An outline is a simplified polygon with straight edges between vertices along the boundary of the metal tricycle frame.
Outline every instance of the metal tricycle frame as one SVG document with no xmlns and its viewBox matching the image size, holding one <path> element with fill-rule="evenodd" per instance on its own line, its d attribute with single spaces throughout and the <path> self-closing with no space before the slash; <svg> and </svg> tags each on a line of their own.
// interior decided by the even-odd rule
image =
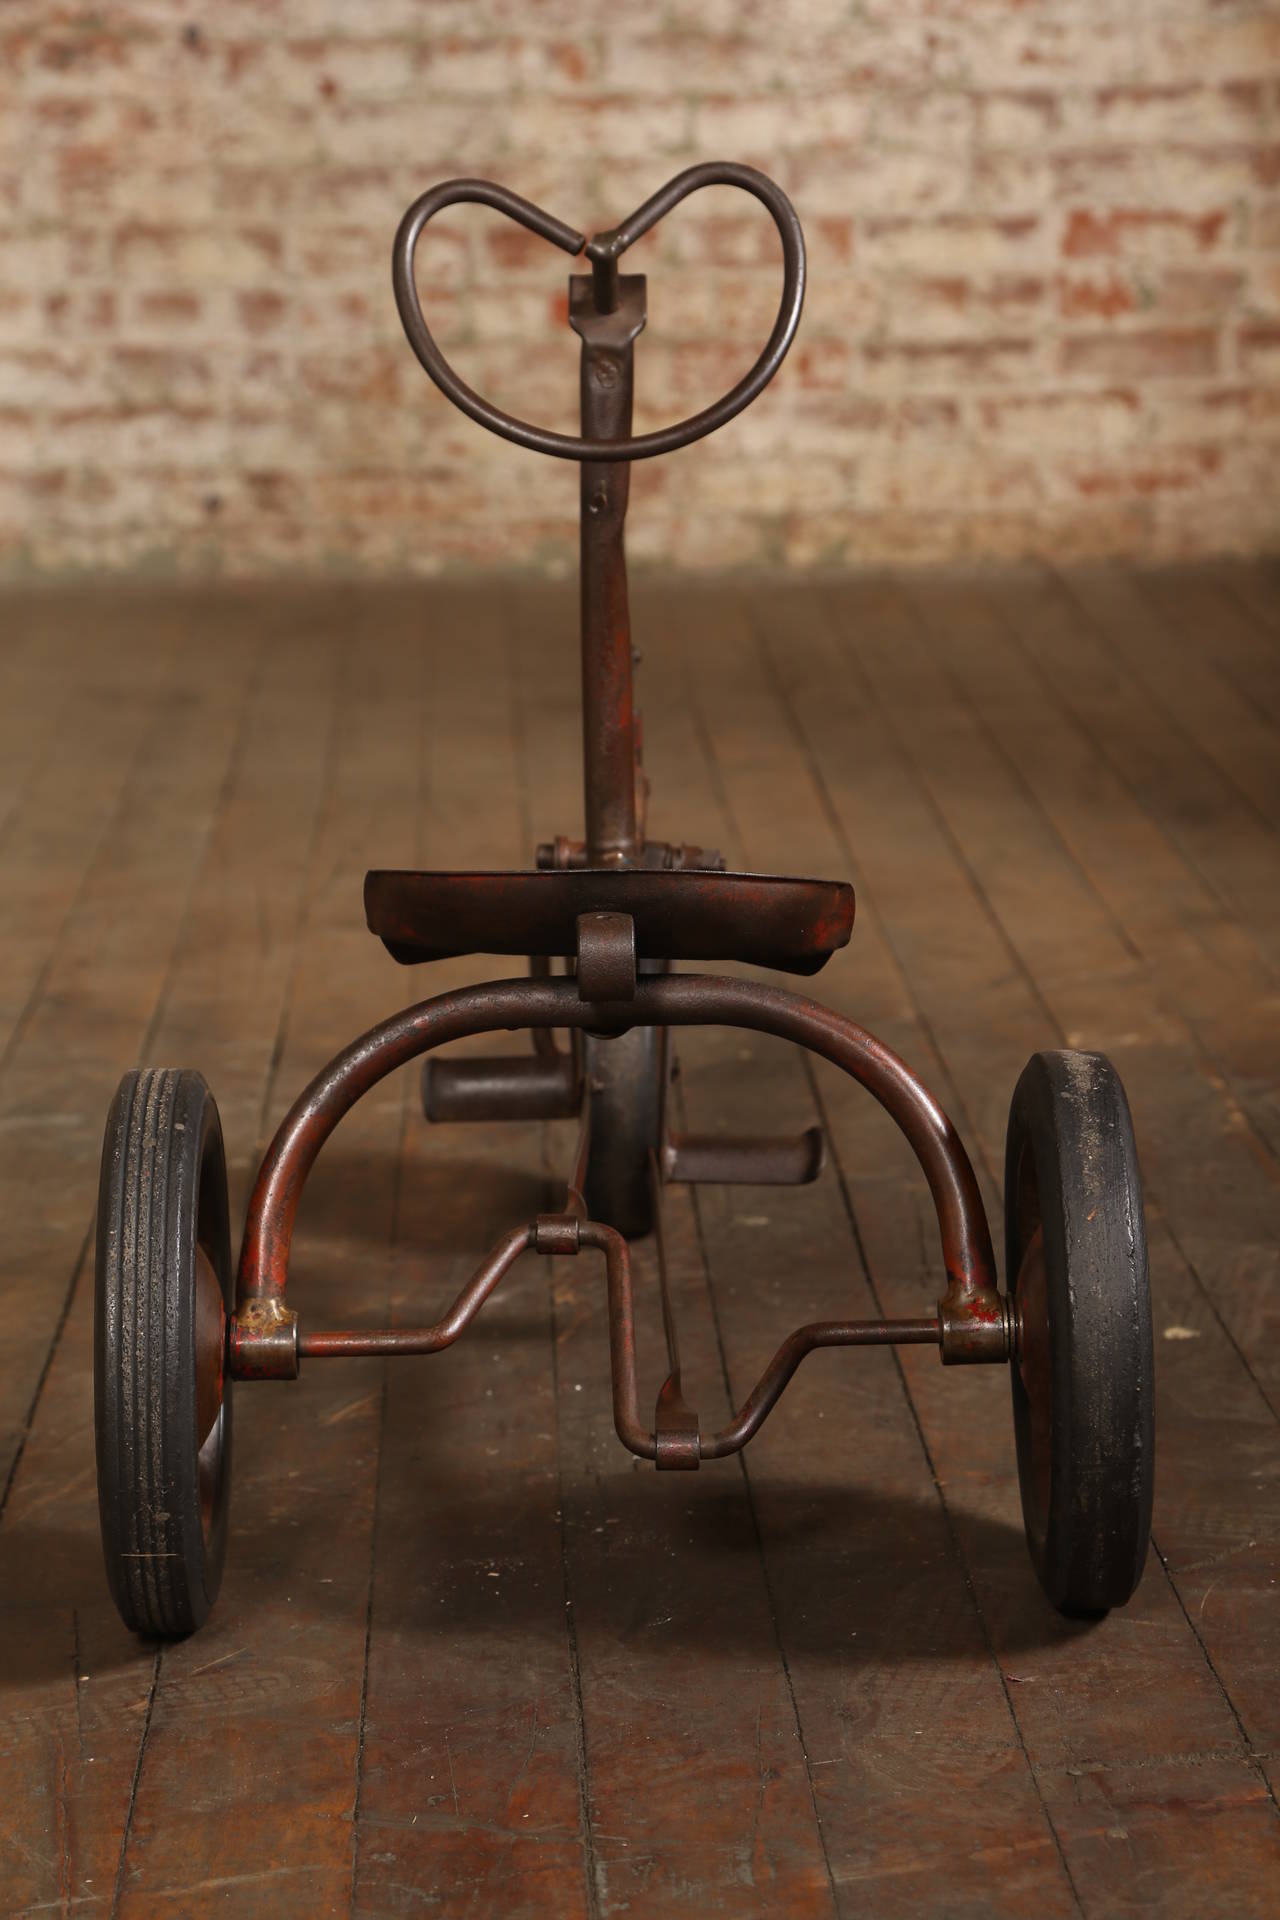
<svg viewBox="0 0 1280 1920">
<path fill-rule="evenodd" d="M 849 1020 L 775 987 L 711 974 L 638 975 L 625 916 L 594 911 L 619 959 L 618 978 L 596 992 L 579 946 L 572 977 L 502 981 L 429 1000 L 381 1024 L 339 1055 L 307 1088 L 281 1125 L 258 1175 L 245 1230 L 227 1352 L 233 1378 L 293 1375 L 302 1360 L 340 1355 L 429 1353 L 452 1344 L 521 1253 L 572 1254 L 584 1246 L 604 1254 L 609 1292 L 615 1424 L 624 1446 L 660 1466 L 688 1466 L 738 1450 L 757 1430 L 806 1352 L 824 1345 L 935 1343 L 946 1360 L 1006 1360 L 1014 1337 L 1009 1303 L 998 1289 L 985 1213 L 966 1151 L 935 1099 L 897 1056 Z M 388 1073 L 449 1040 L 501 1029 L 564 1030 L 608 1036 L 638 1026 L 667 1029 L 697 1024 L 743 1027 L 788 1038 L 836 1062 L 869 1090 L 905 1133 L 923 1169 L 938 1213 L 946 1286 L 936 1312 L 924 1317 L 814 1323 L 788 1335 L 730 1425 L 705 1436 L 681 1399 L 676 1330 L 666 1280 L 660 1189 L 672 1179 L 808 1181 L 822 1166 L 820 1140 L 680 1142 L 664 1124 L 651 1167 L 669 1367 L 651 1427 L 640 1420 L 630 1262 L 626 1238 L 607 1223 L 587 1218 L 583 1173 L 591 1147 L 591 1089 L 576 1049 L 535 1052 L 532 1102 L 527 1064 L 513 1061 L 505 1088 L 500 1067 L 483 1066 L 486 1116 L 532 1105 L 555 1117 L 579 1109 L 583 1124 L 563 1208 L 504 1234 L 440 1321 L 428 1327 L 322 1332 L 302 1329 L 285 1299 L 292 1228 L 303 1184 L 326 1138 L 352 1104 Z M 580 582 L 585 841 L 540 848 L 543 865 L 577 868 L 582 914 L 592 914 L 592 869 L 641 866 L 674 850 L 646 843 L 624 543 L 630 461 L 673 450 L 712 431 L 750 402 L 778 370 L 798 326 L 806 278 L 803 239 L 794 211 L 774 183 L 742 166 L 702 166 L 679 176 L 620 226 L 589 241 L 487 181 L 450 181 L 422 197 L 405 216 L 394 249 L 394 286 L 409 338 L 423 365 L 449 397 L 483 424 L 528 448 L 577 460 L 581 465 Z M 441 356 L 421 314 L 413 270 L 415 245 L 428 221 L 446 206 L 470 199 L 488 204 L 592 263 L 591 274 L 571 276 L 569 318 L 581 341 L 581 438 L 569 439 L 516 421 L 473 396 Z M 619 256 L 686 194 L 715 183 L 744 187 L 769 207 L 783 243 L 784 285 L 775 327 L 756 365 L 722 400 L 686 422 L 640 438 L 631 435 L 635 340 L 645 324 L 645 279 L 618 273 Z M 681 876 L 718 872 L 700 849 L 680 849 Z"/>
<path fill-rule="evenodd" d="M 397 960 L 414 962 L 473 952 L 528 956 L 530 973 L 432 997 L 382 1022 L 343 1050 L 313 1080 L 283 1119 L 256 1176 L 235 1277 L 231 1271 L 220 1122 L 205 1082 L 192 1071 L 125 1075 L 108 1126 L 100 1193 L 95 1350 L 100 1505 L 109 1576 L 124 1618 L 155 1633 L 199 1626 L 217 1589 L 225 1544 L 231 1381 L 296 1378 L 303 1360 L 436 1353 L 454 1343 L 521 1255 L 603 1255 L 608 1293 L 614 1423 L 624 1447 L 662 1469 L 689 1469 L 740 1450 L 760 1428 L 804 1357 L 817 1347 L 930 1343 L 945 1363 L 1014 1363 L 1011 1370 L 1023 1511 L 1033 1560 L 1050 1598 L 1067 1611 L 1098 1612 L 1129 1597 L 1143 1569 L 1151 1510 L 1151 1337 L 1141 1186 L 1124 1088 L 1103 1055 L 1036 1053 L 1014 1092 L 1006 1162 L 1006 1293 L 998 1285 L 987 1218 L 967 1152 L 937 1100 L 896 1054 L 862 1028 L 800 992 L 721 973 L 673 969 L 691 960 L 746 962 L 812 975 L 849 940 L 855 908 L 847 884 L 727 872 L 718 853 L 648 839 L 624 548 L 630 462 L 678 449 L 722 426 L 759 394 L 780 367 L 800 322 L 806 259 L 799 220 L 781 188 L 749 166 L 718 164 L 688 168 L 620 225 L 589 239 L 505 189 L 478 179 L 445 182 L 407 211 L 393 245 L 394 294 L 411 346 L 436 385 L 471 418 L 524 448 L 579 462 L 584 838 L 543 843 L 532 873 L 369 873 L 365 917 Z M 672 1182 L 805 1184 L 824 1163 L 821 1130 L 771 1140 L 680 1134 L 670 1125 L 671 1033 L 690 1025 L 736 1026 L 787 1040 L 831 1061 L 863 1086 L 900 1128 L 920 1164 L 936 1209 L 944 1279 L 934 1311 L 914 1317 L 809 1322 L 787 1335 L 726 1426 L 708 1433 L 685 1398 L 663 1232 L 663 1189 Z M 431 1120 L 580 1119 L 563 1205 L 506 1231 L 438 1322 L 415 1327 L 310 1329 L 287 1302 L 291 1240 L 303 1187 L 324 1143 L 350 1108 L 392 1071 L 464 1037 L 523 1029 L 533 1037 L 529 1054 L 426 1060 L 426 1111 Z M 770 336 L 753 367 L 714 406 L 654 433 L 631 434 L 635 341 L 645 323 L 645 278 L 618 272 L 621 254 L 690 193 L 716 184 L 744 189 L 768 208 L 782 242 L 783 294 Z M 501 412 L 461 382 L 429 334 L 414 280 L 415 245 L 431 217 L 459 201 L 487 205 L 591 265 L 570 280 L 569 322 L 581 340 L 580 437 L 554 433 Z M 639 1385 L 629 1236 L 654 1227 L 668 1366 L 648 1417 Z M 162 1220 L 148 1194 L 173 1190 L 180 1204 Z M 160 1324 L 176 1328 L 177 1348 L 155 1343 Z"/>
</svg>

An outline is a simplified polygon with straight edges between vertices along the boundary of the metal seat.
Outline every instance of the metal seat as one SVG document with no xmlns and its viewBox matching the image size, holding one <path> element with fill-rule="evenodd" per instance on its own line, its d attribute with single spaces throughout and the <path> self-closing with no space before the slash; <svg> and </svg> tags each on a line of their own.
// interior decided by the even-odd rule
<svg viewBox="0 0 1280 1920">
<path fill-rule="evenodd" d="M 517 872 L 435 872 L 376 870 L 365 875 L 364 895 L 367 923 L 397 961 L 410 964 L 474 953 L 569 958 L 577 952 L 579 915 L 597 911 L 631 916 L 638 960 L 736 961 L 802 974 L 814 974 L 850 937 L 854 916 L 854 890 L 848 883 L 690 869 L 672 871 L 608 868 Z"/>
</svg>

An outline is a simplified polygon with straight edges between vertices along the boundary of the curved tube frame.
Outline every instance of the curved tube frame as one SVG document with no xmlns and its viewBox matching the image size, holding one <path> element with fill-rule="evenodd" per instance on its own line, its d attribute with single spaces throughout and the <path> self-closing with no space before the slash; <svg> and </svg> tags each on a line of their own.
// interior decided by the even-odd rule
<svg viewBox="0 0 1280 1920">
<path fill-rule="evenodd" d="M 424 1355 L 444 1350 L 458 1338 L 521 1254 L 535 1245 L 535 1227 L 527 1225 L 510 1229 L 477 1267 L 441 1321 L 408 1335 L 396 1329 L 370 1329 L 357 1332 L 327 1331 L 297 1335 L 298 1357 L 336 1357 L 379 1354 Z"/>
<path fill-rule="evenodd" d="M 393 244 L 393 289 L 402 324 L 414 353 L 432 380 L 455 406 L 487 429 L 531 451 L 582 462 L 629 462 L 671 452 L 713 432 L 749 405 L 772 379 L 790 347 L 800 320 L 805 284 L 805 248 L 798 216 L 782 189 L 753 167 L 728 162 L 696 164 L 676 176 L 617 227 L 591 240 L 510 190 L 483 179 L 461 178 L 441 183 L 420 196 L 404 214 Z M 784 283 L 779 309 L 767 343 L 751 369 L 721 399 L 687 419 L 650 433 L 621 439 L 593 440 L 556 432 L 523 421 L 491 404 L 464 382 L 449 365 L 425 322 L 414 278 L 414 254 L 419 237 L 430 220 L 447 206 L 464 202 L 484 204 L 574 256 L 585 253 L 593 265 L 598 309 L 607 313 L 617 306 L 617 260 L 687 195 L 716 184 L 737 187 L 759 199 L 772 215 L 783 246 Z"/>
<path fill-rule="evenodd" d="M 614 1422 L 619 1439 L 635 1456 L 670 1465 L 696 1466 L 701 1460 L 723 1458 L 743 1449 L 772 1411 L 799 1365 L 809 1353 L 825 1347 L 902 1344 L 939 1344 L 939 1321 L 933 1316 L 891 1321 L 812 1322 L 795 1329 L 776 1351 L 759 1380 L 725 1427 L 708 1435 L 699 1430 L 695 1416 L 684 1460 L 661 1460 L 659 1432 L 645 1424 L 640 1410 L 631 1271 L 627 1243 L 619 1233 L 598 1222 L 583 1219 L 577 1227 L 577 1245 L 604 1254 L 609 1301 L 610 1343 Z M 674 1384 L 679 1397 L 679 1371 L 676 1367 L 659 1401 Z"/>
<path fill-rule="evenodd" d="M 722 1025 L 766 1032 L 787 1039 L 831 1060 L 867 1088 L 902 1130 L 921 1164 L 935 1204 L 948 1285 L 940 1310 L 945 1358 L 990 1357 L 946 1348 L 948 1321 L 1003 1332 L 1004 1303 L 998 1294 L 988 1224 L 970 1161 L 946 1114 L 899 1057 L 858 1025 L 804 997 L 755 981 L 692 973 L 640 978 L 634 999 L 620 1004 L 582 1001 L 573 978 L 512 979 L 460 990 L 419 1003 L 370 1030 L 333 1059 L 306 1088 L 282 1122 L 259 1171 L 248 1210 L 238 1277 L 236 1319 L 244 1326 L 283 1319 L 291 1239 L 303 1185 L 326 1139 L 354 1103 L 393 1070 L 441 1044 L 473 1034 L 501 1030 L 564 1028 L 610 1033 L 636 1026 Z"/>
</svg>

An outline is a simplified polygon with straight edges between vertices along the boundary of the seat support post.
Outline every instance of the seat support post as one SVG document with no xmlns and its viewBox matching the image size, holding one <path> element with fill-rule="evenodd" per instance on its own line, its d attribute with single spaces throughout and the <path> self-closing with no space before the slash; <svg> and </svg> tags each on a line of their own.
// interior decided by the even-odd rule
<svg viewBox="0 0 1280 1920">
<path fill-rule="evenodd" d="M 629 462 L 583 462 L 580 472 L 581 639 L 585 817 L 588 866 L 628 864 L 636 857 L 642 837 L 637 808 L 636 744 L 631 637 L 624 543 L 630 472 Z M 581 337 L 580 404 L 583 437 L 593 440 L 619 440 L 631 435 L 634 341 L 645 324 L 645 277 L 613 274 L 611 309 L 603 310 L 595 303 L 600 289 L 594 275 L 574 275 L 570 281 L 570 324 Z"/>
</svg>

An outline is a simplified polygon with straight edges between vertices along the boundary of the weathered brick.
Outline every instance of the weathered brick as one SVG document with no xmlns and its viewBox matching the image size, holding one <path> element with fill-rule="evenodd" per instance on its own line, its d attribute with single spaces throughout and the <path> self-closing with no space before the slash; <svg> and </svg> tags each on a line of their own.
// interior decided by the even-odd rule
<svg viewBox="0 0 1280 1920">
<path fill-rule="evenodd" d="M 1168 204 L 1188 209 L 1194 214 L 1231 204 L 1238 196 L 1266 184 L 1276 165 L 1276 149 L 1272 145 L 1247 143 L 1214 146 L 1167 142 L 1154 153 L 1150 146 L 1099 144 L 1050 155 L 1048 162 L 1055 200 L 1084 200 L 1099 205 L 1141 206 L 1157 194 Z"/>
<path fill-rule="evenodd" d="M 1098 274 L 1076 274 L 1059 276 L 1058 284 L 1058 306 L 1062 317 L 1067 320 L 1086 318 L 1112 319 L 1119 315 L 1132 313 L 1144 303 L 1141 286 L 1132 275 L 1111 271 Z"/>
<path fill-rule="evenodd" d="M 1251 319 L 1280 317 L 1280 261 L 1264 258 L 1252 264 L 1248 277 L 1247 308 Z"/>
<path fill-rule="evenodd" d="M 1166 268 L 1149 286 L 1150 303 L 1162 313 L 1175 318 L 1204 317 L 1225 318 L 1240 311 L 1245 297 L 1246 274 L 1241 270 L 1224 267 L 1218 268 Z"/>
<path fill-rule="evenodd" d="M 875 214 L 863 218 L 857 225 L 859 262 L 884 262 L 932 273 L 960 272 L 999 266 L 1020 272 L 1041 257 L 1045 248 L 1044 222 L 1036 215 L 980 216 L 963 213 L 933 217 L 887 219 Z"/>
<path fill-rule="evenodd" d="M 1208 483 L 1224 501 L 1240 501 L 1252 488 L 1266 488 L 1274 451 L 1225 439 L 1215 443 L 1200 441 L 1150 446 L 1107 456 L 1092 455 L 1081 458 L 1069 454 L 1046 464 L 1045 483 L 1052 497 L 1101 503 L 1159 501 L 1176 516 L 1179 502 L 1200 495 Z"/>
<path fill-rule="evenodd" d="M 1047 283 L 1042 276 L 1027 273 L 999 272 L 993 274 L 895 275 L 880 283 L 885 311 L 909 315 L 913 336 L 974 338 L 982 335 L 1005 336 L 1013 328 L 1021 329 L 1045 306 Z"/>
<path fill-rule="evenodd" d="M 1191 384 L 1167 390 L 1161 407 L 1148 413 L 1145 437 L 1150 441 L 1225 443 L 1233 439 L 1242 445 L 1273 446 L 1280 431 L 1280 385 L 1253 384 L 1239 377 L 1227 383 Z"/>
<path fill-rule="evenodd" d="M 1134 143 L 1184 142 L 1190 132 L 1200 142 L 1238 138 L 1262 139 L 1270 130 L 1272 118 L 1271 89 L 1266 81 L 1246 81 L 1210 85 L 1192 82 L 1101 88 L 1088 101 L 1098 137 L 1113 140 L 1119 138 L 1131 147 Z"/>
<path fill-rule="evenodd" d="M 1207 328 L 1189 329 L 1161 328 L 1119 332 L 1065 335 L 1060 346 L 1059 365 L 1064 374 L 1099 378 L 1109 382 L 1156 380 L 1180 377 L 1209 378 L 1219 370 L 1220 342 L 1216 331 Z"/>
<path fill-rule="evenodd" d="M 915 338 L 868 342 L 862 352 L 868 375 L 882 384 L 915 386 L 924 381 L 947 388 L 971 383 L 1016 382 L 1032 375 L 1037 359 L 1037 344 L 1031 336 L 1005 336 L 935 340 Z"/>
<path fill-rule="evenodd" d="M 1092 390 L 1060 389 L 1035 393 L 984 395 L 976 405 L 983 436 L 1002 442 L 1067 450 L 1110 448 L 1137 444 L 1148 431 L 1146 415 L 1137 389 L 1121 387 Z"/>
<path fill-rule="evenodd" d="M 1049 141 L 1064 128 L 1068 115 L 1068 97 L 1050 87 L 1028 87 L 1019 89 L 989 91 L 976 96 L 977 137 L 984 148 L 1038 146 Z"/>
<path fill-rule="evenodd" d="M 1248 322 L 1241 326 L 1238 333 L 1238 351 L 1241 370 L 1247 377 L 1274 380 L 1280 375 L 1280 321 Z"/>
<path fill-rule="evenodd" d="M 1148 43 L 1153 66 L 1167 82 L 1212 80 L 1227 84 L 1264 75 L 1273 80 L 1280 62 L 1280 18 L 1271 7 L 1247 7 L 1237 11 L 1209 4 L 1173 9 L 1150 24 Z"/>
<path fill-rule="evenodd" d="M 641 559 L 694 566 L 1113 551 L 1132 543 L 1166 556 L 1280 539 L 1280 21 L 1273 7 L 1172 0 L 1134 9 L 994 0 L 792 0 L 666 0 L 662 9 L 604 7 L 599 0 L 295 0 L 230 0 L 199 13 L 168 0 L 126 0 L 106 11 L 14 0 L 0 16 L 0 564 L 258 568 L 330 563 L 423 570 L 511 561 L 564 570 L 574 564 L 577 475 L 500 443 L 448 408 L 404 345 L 388 287 L 390 240 L 402 207 L 434 180 L 462 172 L 498 177 L 581 228 L 613 223 L 678 167 L 721 152 L 765 167 L 792 193 L 808 234 L 811 276 L 802 334 L 771 392 L 715 440 L 635 474 L 631 545 Z M 649 276 L 649 328 L 638 349 L 636 424 L 651 427 L 711 400 L 744 371 L 770 326 L 778 292 L 777 238 L 763 209 L 719 189 L 683 205 L 627 263 Z M 435 224 L 419 255 L 419 289 L 433 329 L 466 378 L 507 408 L 569 430 L 576 424 L 577 348 L 565 325 L 568 260 L 488 210 L 460 207 Z"/>
<path fill-rule="evenodd" d="M 1062 255 L 1071 258 L 1098 256 L 1148 257 L 1152 255 L 1199 256 L 1229 241 L 1231 213 L 1225 206 L 1193 214 L 1165 207 L 1130 207 L 1104 211 L 1072 206 L 1067 212 L 1061 242 Z"/>
</svg>

